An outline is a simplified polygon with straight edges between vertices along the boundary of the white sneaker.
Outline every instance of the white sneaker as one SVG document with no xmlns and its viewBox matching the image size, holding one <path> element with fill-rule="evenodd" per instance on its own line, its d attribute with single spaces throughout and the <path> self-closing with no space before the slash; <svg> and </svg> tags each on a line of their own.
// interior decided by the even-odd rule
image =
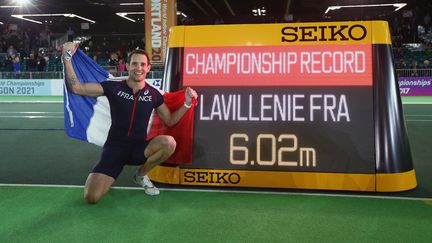
<svg viewBox="0 0 432 243">
<path fill-rule="evenodd" d="M 134 179 L 135 183 L 143 187 L 145 191 L 146 194 L 149 195 L 153 196 L 154 195 L 159 195 L 160 193 L 159 189 L 155 187 L 147 175 L 142 176 L 137 173 L 139 172 L 137 172 L 134 177 Z"/>
</svg>

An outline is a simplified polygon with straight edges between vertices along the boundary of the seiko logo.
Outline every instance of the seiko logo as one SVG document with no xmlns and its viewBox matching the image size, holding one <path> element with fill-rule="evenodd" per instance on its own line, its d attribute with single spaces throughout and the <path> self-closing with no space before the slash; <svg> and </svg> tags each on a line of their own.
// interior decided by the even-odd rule
<svg viewBox="0 0 432 243">
<path fill-rule="evenodd" d="M 356 24 L 351 26 L 347 25 L 313 26 L 308 26 L 292 27 L 288 26 L 281 29 L 282 38 L 282 42 L 293 42 L 300 41 L 298 42 L 317 41 L 344 41 L 353 40 L 357 41 L 361 40 L 365 38 L 367 34 L 367 30 L 364 26 Z"/>
<path fill-rule="evenodd" d="M 238 173 L 216 172 L 201 172 L 188 171 L 184 172 L 184 182 L 193 183 L 199 183 L 220 184 L 238 184 L 240 181 L 240 176 Z"/>
</svg>

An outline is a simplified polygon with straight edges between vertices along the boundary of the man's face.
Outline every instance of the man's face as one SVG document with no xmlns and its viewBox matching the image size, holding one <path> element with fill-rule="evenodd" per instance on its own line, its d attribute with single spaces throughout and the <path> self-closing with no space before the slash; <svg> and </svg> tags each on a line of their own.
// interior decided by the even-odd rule
<svg viewBox="0 0 432 243">
<path fill-rule="evenodd" d="M 130 80 L 134 81 L 135 82 L 140 82 L 144 80 L 145 80 L 147 74 L 150 70 L 151 65 L 149 64 L 147 59 L 145 55 L 139 54 L 135 54 L 131 56 L 131 58 L 130 62 L 126 64 L 126 68 L 127 67 Z"/>
</svg>

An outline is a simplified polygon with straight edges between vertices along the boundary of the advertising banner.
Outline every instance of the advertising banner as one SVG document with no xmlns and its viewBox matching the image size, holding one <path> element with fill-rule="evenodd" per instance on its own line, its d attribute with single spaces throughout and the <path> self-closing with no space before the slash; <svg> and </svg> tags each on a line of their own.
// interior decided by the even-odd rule
<svg viewBox="0 0 432 243">
<path fill-rule="evenodd" d="M 432 96 L 432 77 L 399 77 L 398 80 L 400 92 L 401 96 Z"/>
<path fill-rule="evenodd" d="M 63 96 L 63 79 L 0 79 L 0 96 Z"/>
<path fill-rule="evenodd" d="M 145 0 L 145 41 L 146 51 L 149 55 L 152 64 L 163 64 L 166 56 L 167 46 L 168 42 L 169 30 L 171 27 L 176 25 L 177 18 L 176 1 L 174 0 Z"/>
</svg>

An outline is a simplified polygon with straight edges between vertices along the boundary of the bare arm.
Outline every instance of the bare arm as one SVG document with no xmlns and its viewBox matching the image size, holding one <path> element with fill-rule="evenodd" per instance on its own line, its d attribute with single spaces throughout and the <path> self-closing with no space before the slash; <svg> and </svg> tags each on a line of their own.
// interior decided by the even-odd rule
<svg viewBox="0 0 432 243">
<path fill-rule="evenodd" d="M 65 73 L 65 83 L 67 87 L 69 92 L 80 95 L 95 97 L 102 96 L 104 93 L 102 86 L 98 83 L 81 83 L 78 78 L 75 72 L 70 58 L 75 52 L 77 48 L 76 44 L 72 43 L 73 42 L 68 42 L 63 45 L 63 54 L 62 56 L 64 65 Z"/>
<path fill-rule="evenodd" d="M 185 104 L 175 111 L 175 112 L 171 113 L 166 104 L 163 104 L 157 108 L 156 107 L 156 111 L 158 115 L 165 124 L 169 127 L 173 126 L 178 123 L 178 122 L 188 110 L 191 107 L 192 103 L 192 99 L 193 97 L 197 98 L 197 94 L 196 91 L 188 87 L 186 90 L 185 95 Z"/>
</svg>

